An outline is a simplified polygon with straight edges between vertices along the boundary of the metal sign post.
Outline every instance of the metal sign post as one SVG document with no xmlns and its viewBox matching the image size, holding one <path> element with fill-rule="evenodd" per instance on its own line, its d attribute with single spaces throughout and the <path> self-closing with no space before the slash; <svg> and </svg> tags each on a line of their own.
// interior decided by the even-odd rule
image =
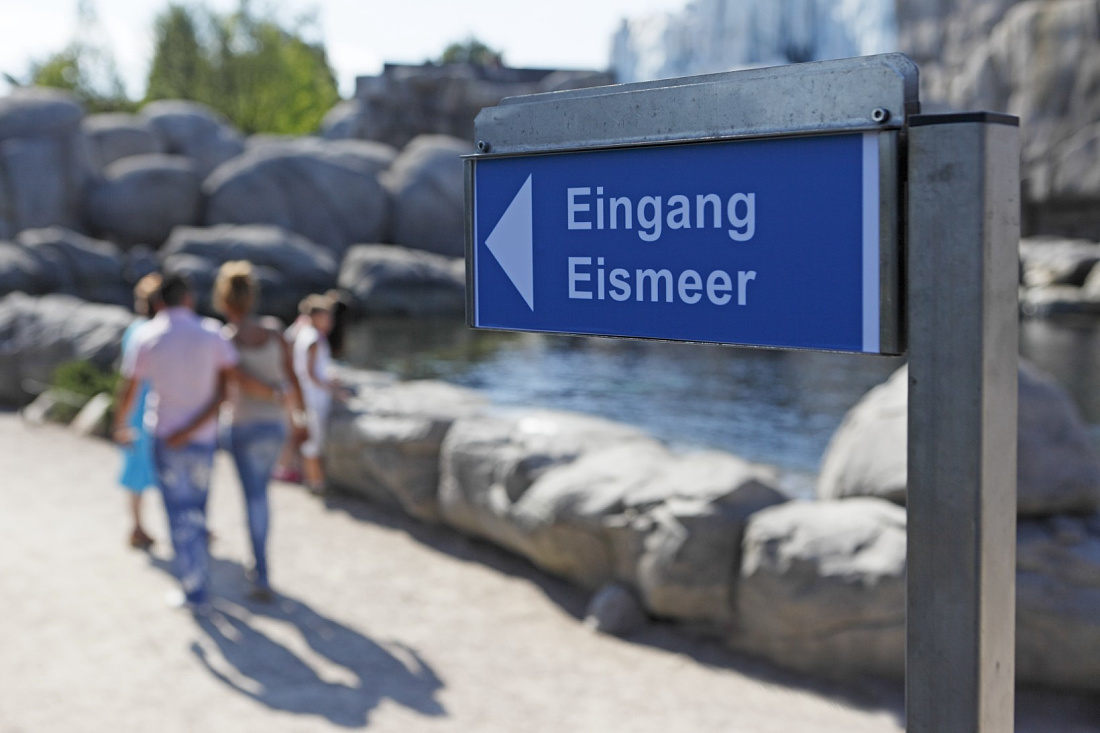
<svg viewBox="0 0 1100 733">
<path fill-rule="evenodd" d="M 511 98 L 481 112 L 476 121 L 478 154 L 466 158 L 467 321 L 479 328 L 885 354 L 905 353 L 908 303 L 910 370 L 907 716 L 910 733 L 1006 733 L 1012 729 L 1014 630 L 1016 375 L 1016 257 L 1018 234 L 1018 152 L 1014 118 L 994 115 L 918 116 L 917 67 L 903 54 L 887 55 Z"/>
<path fill-rule="evenodd" d="M 909 733 L 964 733 L 1013 730 L 1017 414 L 1019 182 L 1018 118 L 985 113 L 917 117 L 910 120 L 908 194 L 909 298 L 909 399 L 906 707 Z"/>
</svg>

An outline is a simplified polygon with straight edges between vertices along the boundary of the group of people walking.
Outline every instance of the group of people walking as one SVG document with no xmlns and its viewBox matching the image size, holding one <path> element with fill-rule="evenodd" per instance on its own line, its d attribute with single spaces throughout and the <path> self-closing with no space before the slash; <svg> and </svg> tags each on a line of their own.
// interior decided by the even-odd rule
<svg viewBox="0 0 1100 733">
<path fill-rule="evenodd" d="M 251 596 L 259 601 L 272 599 L 266 552 L 269 518 L 267 486 L 285 445 L 300 448 L 307 486 L 316 493 L 325 490 L 321 451 L 331 398 L 342 389 L 329 377 L 330 350 L 326 336 L 332 327 L 333 299 L 315 294 L 302 301 L 300 317 L 285 334 L 277 320 L 255 316 L 257 286 L 250 263 L 238 260 L 221 266 L 214 287 L 214 307 L 226 318 L 226 324 L 197 316 L 191 287 L 183 276 L 149 274 L 135 287 L 135 308 L 141 316 L 124 335 L 120 386 L 113 435 L 125 452 L 120 483 L 131 492 L 130 509 L 134 523 L 129 544 L 145 550 L 154 542 L 142 525 L 141 496 L 146 487 L 156 485 L 162 495 L 183 593 L 180 602 L 192 608 L 204 608 L 209 596 L 209 533 L 206 522 L 206 506 L 215 453 L 220 442 L 232 455 L 243 491 L 254 562 L 250 570 Z"/>
</svg>

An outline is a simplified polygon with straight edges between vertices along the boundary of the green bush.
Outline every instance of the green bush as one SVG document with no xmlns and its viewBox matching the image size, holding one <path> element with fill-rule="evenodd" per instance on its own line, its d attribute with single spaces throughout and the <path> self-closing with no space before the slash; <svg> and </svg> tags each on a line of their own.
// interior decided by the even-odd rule
<svg viewBox="0 0 1100 733">
<path fill-rule="evenodd" d="M 79 411 L 80 407 L 76 402 L 85 402 L 97 394 L 105 392 L 114 396 L 119 380 L 119 374 L 112 370 L 104 371 L 88 360 L 76 360 L 62 363 L 51 373 L 50 388 L 58 391 L 62 401 L 51 414 L 57 419 L 64 422 L 70 422 Z"/>
</svg>

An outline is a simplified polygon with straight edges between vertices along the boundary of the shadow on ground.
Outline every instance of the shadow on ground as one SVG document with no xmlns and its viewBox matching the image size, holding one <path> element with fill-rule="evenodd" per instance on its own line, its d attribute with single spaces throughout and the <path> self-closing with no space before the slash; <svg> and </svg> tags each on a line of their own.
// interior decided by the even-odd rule
<svg viewBox="0 0 1100 733">
<path fill-rule="evenodd" d="M 888 712 L 901 728 L 905 726 L 904 687 L 902 681 L 864 678 L 831 681 L 785 670 L 766 661 L 728 650 L 712 639 L 683 626 L 657 621 L 631 636 L 627 640 L 689 657 L 699 664 L 732 671 L 766 684 L 801 690 L 827 697 L 852 708 Z M 330 494 L 325 500 L 328 510 L 343 512 L 356 519 L 405 532 L 419 542 L 451 557 L 489 567 L 506 575 L 522 578 L 539 588 L 548 599 L 579 621 L 583 618 L 590 595 L 587 591 L 546 573 L 525 559 L 484 541 L 469 538 L 447 528 L 423 524 L 394 509 L 370 503 L 356 497 Z M 1100 733 L 1100 697 L 1021 687 L 1016 694 L 1016 732 L 1023 733 Z"/>
<path fill-rule="evenodd" d="M 212 611 L 194 617 L 205 636 L 192 644 L 191 650 L 207 670 L 223 684 L 271 709 L 305 715 L 317 715 L 341 727 L 356 728 L 368 725 L 371 711 L 387 699 L 430 718 L 447 715 L 435 696 L 445 685 L 413 648 L 397 643 L 372 640 L 362 633 L 325 616 L 301 601 L 277 592 L 272 602 L 259 602 L 246 598 L 243 592 L 248 586 L 243 566 L 217 557 L 211 560 L 211 582 L 219 591 Z M 154 557 L 151 564 L 171 574 L 171 564 Z"/>
</svg>

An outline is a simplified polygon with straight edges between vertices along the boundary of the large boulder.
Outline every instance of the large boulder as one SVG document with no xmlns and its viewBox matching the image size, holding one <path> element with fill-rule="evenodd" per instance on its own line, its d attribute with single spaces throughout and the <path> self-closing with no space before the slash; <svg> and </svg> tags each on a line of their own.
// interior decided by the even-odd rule
<svg viewBox="0 0 1100 733">
<path fill-rule="evenodd" d="M 390 206 L 388 194 L 378 180 L 379 163 L 368 156 L 322 146 L 304 146 L 300 144 L 272 144 L 260 146 L 218 168 L 202 185 L 207 199 L 205 218 L 206 224 L 272 224 L 297 232 L 324 247 L 338 257 L 354 243 L 383 241 L 387 232 Z"/>
<path fill-rule="evenodd" d="M 1054 285 L 1033 287 L 1022 290 L 1019 297 L 1019 307 L 1021 315 L 1037 318 L 1048 318 L 1062 316 L 1100 316 L 1100 294 L 1097 290 L 1097 281 L 1093 280 L 1092 287 L 1086 279 L 1086 286 L 1080 287 L 1069 285 Z"/>
<path fill-rule="evenodd" d="M 243 152 L 244 148 L 243 137 L 222 117 L 206 106 L 195 102 L 179 100 L 162 100 L 150 103 L 141 110 L 141 117 L 147 120 L 160 141 L 163 151 L 169 154 L 186 156 L 192 160 L 200 179 L 204 178 L 218 166 Z"/>
<path fill-rule="evenodd" d="M 100 170 L 122 158 L 139 155 L 150 155 L 164 152 L 164 146 L 147 119 L 136 115 L 120 114 L 115 113 L 90 115 L 83 120 L 82 128 L 88 140 L 93 164 Z"/>
<path fill-rule="evenodd" d="M 56 367 L 68 361 L 79 359 L 89 360 L 102 369 L 113 368 L 119 356 L 122 335 L 135 316 L 123 307 L 89 303 L 67 295 L 47 295 L 39 298 L 16 293 L 0 298 L 0 403 L 23 404 L 44 389 Z"/>
<path fill-rule="evenodd" d="M 462 315 L 465 307 L 465 264 L 462 260 L 392 245 L 357 245 L 348 250 L 340 267 L 338 286 L 352 295 L 351 310 L 371 315 L 423 316 Z"/>
<path fill-rule="evenodd" d="M 878 498 L 861 498 L 835 502 L 794 501 L 751 514 L 744 536 L 740 576 L 736 590 L 736 624 L 728 642 L 735 648 L 767 658 L 785 667 L 832 676 L 867 674 L 901 678 L 905 670 L 906 516 L 904 508 Z"/>
<path fill-rule="evenodd" d="M 342 101 L 334 106 L 324 117 L 321 124 L 321 133 L 325 139 L 335 140 L 348 139 L 364 139 L 368 137 L 363 120 L 361 105 L 356 99 Z"/>
<path fill-rule="evenodd" d="M 393 196 L 393 240 L 395 244 L 457 257 L 464 255 L 464 181 L 462 155 L 475 152 L 470 142 L 443 135 L 423 135 L 411 140 L 383 179 Z"/>
<path fill-rule="evenodd" d="M 630 441 L 587 452 L 573 462 L 550 469 L 514 502 L 510 512 L 522 553 L 539 566 L 593 589 L 616 580 L 633 586 L 650 614 L 711 625 L 728 620 L 740 559 L 742 531 L 749 514 L 787 500 L 777 489 L 775 471 L 718 451 L 678 455 L 647 441 Z"/>
<path fill-rule="evenodd" d="M 412 516 L 427 521 L 437 521 L 439 516 L 438 497 L 440 477 L 440 456 L 443 439 L 455 420 L 469 417 L 484 408 L 485 399 L 473 391 L 436 381 L 414 381 L 392 384 L 360 385 L 345 409 L 335 410 L 331 418 L 325 447 L 328 478 L 340 489 L 385 504 L 398 506 Z"/>
<path fill-rule="evenodd" d="M 1021 240 L 1019 244 L 1023 284 L 1029 287 L 1038 287 L 1064 285 L 1081 287 L 1084 283 L 1094 267 L 1100 260 L 1100 244 L 1086 240 L 1048 237 L 1038 237 Z"/>
<path fill-rule="evenodd" d="M 1038 516 L 1069 512 L 1089 514 L 1100 508 L 1100 465 L 1087 430 L 1068 395 L 1052 379 L 1022 360 L 1019 369 L 1019 400 L 1017 474 L 1018 513 L 1022 516 Z M 875 496 L 902 503 L 905 496 L 907 464 L 907 428 L 908 372 L 904 366 L 885 383 L 875 388 L 850 410 L 825 451 L 817 488 L 818 497 L 826 499 L 860 496 Z"/>
<path fill-rule="evenodd" d="M 1019 522 L 1017 538 L 1017 588 L 1016 671 L 1019 680 L 1060 688 L 1075 688 L 1095 693 L 1100 692 L 1100 514 L 1085 518 L 1055 517 L 1044 520 Z"/>
<path fill-rule="evenodd" d="M 8 96 L 0 99 L 0 228 L 0 234 L 10 237 L 24 229 L 58 225 L 77 229 L 81 222 L 81 199 L 84 187 L 92 171 L 87 142 L 79 127 L 84 111 L 70 96 L 58 91 L 36 88 L 17 88 Z"/>
<path fill-rule="evenodd" d="M 574 413 L 544 410 L 516 410 L 459 419 L 449 431 L 442 446 L 440 496 L 441 517 L 448 524 L 460 530 L 522 553 L 526 545 L 524 534 L 515 526 L 511 510 L 536 480 L 550 469 L 574 461 L 586 453 L 623 442 L 643 442 L 657 450 L 660 444 L 637 429 L 598 418 Z"/>
<path fill-rule="evenodd" d="M 121 251 L 111 243 L 90 238 L 79 233 L 59 227 L 23 230 L 16 238 L 15 243 L 29 255 L 41 263 L 41 277 L 37 292 L 66 294 L 94 302 L 128 306 L 132 301 L 129 284 L 124 277 L 124 261 Z"/>
<path fill-rule="evenodd" d="M 325 291 L 334 286 L 336 279 L 336 263 L 326 251 L 304 237 L 276 226 L 253 225 L 247 226 L 223 225 L 209 228 L 179 227 L 175 229 L 160 252 L 164 271 L 185 274 L 191 283 L 199 311 L 212 314 L 211 294 L 218 268 L 227 261 L 246 260 L 253 264 L 260 287 L 260 299 L 256 307 L 258 312 L 277 316 L 288 321 L 296 317 L 298 304 L 306 295 Z"/>
<path fill-rule="evenodd" d="M 90 186 L 85 201 L 86 220 L 97 233 L 124 246 L 139 244 L 161 245 L 176 226 L 192 225 L 197 222 L 200 202 L 200 181 L 192 161 L 184 156 L 155 155 L 136 155 L 121 159 L 107 166 L 103 177 Z"/>
<path fill-rule="evenodd" d="M 368 175 L 377 175 L 387 170 L 398 156 L 397 149 L 383 143 L 373 141 L 354 139 L 341 139 L 331 140 L 314 137 L 293 137 L 254 135 L 247 140 L 247 152 L 254 158 L 261 156 L 274 156 L 287 153 L 310 153 L 317 154 Z"/>
<path fill-rule="evenodd" d="M 44 263 L 25 248 L 10 242 L 0 241 L 0 297 L 15 292 L 21 292 L 30 295 L 45 294 L 48 280 Z"/>
</svg>

